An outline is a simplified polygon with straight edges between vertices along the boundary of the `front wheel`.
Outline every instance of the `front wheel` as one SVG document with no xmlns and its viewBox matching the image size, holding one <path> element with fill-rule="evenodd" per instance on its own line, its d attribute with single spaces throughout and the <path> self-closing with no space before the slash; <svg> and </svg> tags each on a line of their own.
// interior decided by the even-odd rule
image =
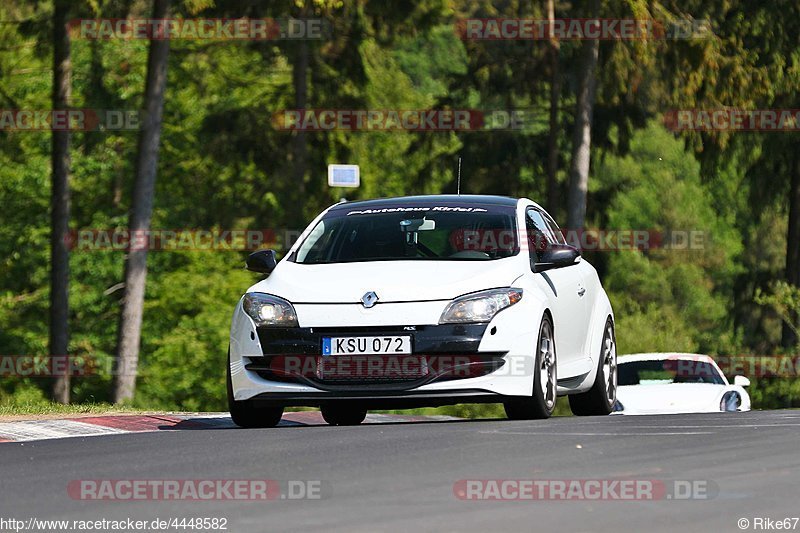
<svg viewBox="0 0 800 533">
<path fill-rule="evenodd" d="M 555 407 L 557 396 L 556 354 L 552 322 L 548 316 L 543 316 L 535 356 L 533 391 L 531 397 L 510 400 L 504 403 L 504 408 L 508 418 L 514 420 L 545 419 L 551 416 Z"/>
<path fill-rule="evenodd" d="M 617 360 L 614 326 L 610 316 L 606 322 L 595 381 L 591 389 L 586 392 L 569 396 L 570 407 L 574 415 L 581 416 L 603 416 L 611 413 L 616 400 L 617 384 Z"/>
<path fill-rule="evenodd" d="M 277 426 L 282 417 L 283 411 L 283 406 L 258 407 L 250 401 L 238 401 L 234 399 L 231 376 L 230 363 L 230 354 L 228 353 L 227 369 L 226 378 L 228 406 L 232 421 L 238 426 L 244 428 L 265 428 Z"/>
</svg>

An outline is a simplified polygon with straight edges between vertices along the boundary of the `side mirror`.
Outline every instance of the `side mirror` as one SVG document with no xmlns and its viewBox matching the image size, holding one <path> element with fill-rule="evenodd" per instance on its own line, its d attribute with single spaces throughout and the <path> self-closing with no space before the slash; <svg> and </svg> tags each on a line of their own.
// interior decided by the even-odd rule
<svg viewBox="0 0 800 533">
<path fill-rule="evenodd" d="M 576 248 L 572 246 L 564 244 L 548 244 L 546 248 L 539 255 L 539 259 L 533 266 L 534 272 L 543 272 L 547 270 L 573 265 L 579 262 L 581 258 L 580 251 Z"/>
<path fill-rule="evenodd" d="M 743 387 L 747 387 L 751 385 L 750 379 L 746 377 L 741 375 L 738 375 L 734 376 L 733 384 L 739 386 Z"/>
<path fill-rule="evenodd" d="M 246 261 L 246 268 L 251 271 L 261 273 L 269 274 L 276 268 L 277 264 L 276 254 L 274 250 L 260 250 L 250 254 Z"/>
</svg>

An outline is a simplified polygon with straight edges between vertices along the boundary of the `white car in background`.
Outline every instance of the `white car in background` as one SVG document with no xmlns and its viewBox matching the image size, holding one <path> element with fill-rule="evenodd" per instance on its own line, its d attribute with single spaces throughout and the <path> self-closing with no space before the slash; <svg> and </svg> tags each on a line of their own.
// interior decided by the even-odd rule
<svg viewBox="0 0 800 533">
<path fill-rule="evenodd" d="M 273 250 L 255 251 L 246 262 L 249 270 L 270 275 L 249 288 L 233 312 L 227 369 L 229 410 L 235 424 L 246 427 L 276 426 L 286 406 L 319 406 L 325 420 L 336 426 L 362 423 L 368 410 L 480 402 L 502 403 L 511 419 L 547 418 L 552 414 L 558 395 L 569 395 L 571 409 L 577 415 L 608 415 L 616 398 L 616 351 L 612 308 L 594 268 L 566 241 L 554 220 L 534 201 L 495 196 L 443 195 L 406 197 L 339 203 L 325 210 L 309 226 L 279 263 Z"/>
<path fill-rule="evenodd" d="M 621 414 L 668 414 L 749 411 L 751 406 L 750 396 L 744 388 L 750 385 L 749 379 L 743 376 L 734 376 L 734 383 L 730 384 L 714 360 L 708 355 L 690 354 L 651 353 L 620 356 L 618 360 L 618 392 L 614 412 Z"/>
</svg>

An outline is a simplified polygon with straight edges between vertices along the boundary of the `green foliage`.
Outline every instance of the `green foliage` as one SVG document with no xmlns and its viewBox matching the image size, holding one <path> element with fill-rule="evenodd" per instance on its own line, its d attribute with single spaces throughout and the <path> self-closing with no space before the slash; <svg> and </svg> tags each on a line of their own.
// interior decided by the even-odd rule
<svg viewBox="0 0 800 533">
<path fill-rule="evenodd" d="M 242 258 L 235 253 L 194 252 L 182 253 L 161 252 L 153 255 L 154 278 L 147 288 L 141 366 L 138 381 L 137 405 L 162 409 L 175 408 L 192 411 L 225 409 L 225 365 L 228 343 L 228 334 L 231 314 L 239 298 L 256 279 L 253 274 L 244 270 Z"/>
<path fill-rule="evenodd" d="M 598 167 L 596 187 L 616 190 L 607 212 L 609 230 L 649 232 L 653 248 L 648 250 L 624 250 L 608 253 L 605 283 L 617 316 L 618 341 L 621 353 L 645 351 L 678 351 L 712 353 L 724 353 L 733 348 L 730 302 L 733 278 L 737 273 L 736 260 L 742 251 L 741 237 L 727 225 L 713 209 L 711 196 L 701 182 L 698 163 L 685 155 L 681 144 L 660 126 L 652 124 L 633 137 L 628 156 L 607 156 Z M 697 236 L 685 249 L 679 247 L 684 236 Z"/>
<path fill-rule="evenodd" d="M 751 380 L 752 384 L 748 391 L 750 395 L 753 405 L 765 409 L 795 408 L 800 407 L 800 382 L 795 378 L 761 378 L 759 379 Z"/>
<path fill-rule="evenodd" d="M 306 41 L 308 109 L 525 109 L 530 120 L 521 131 L 469 132 L 306 132 L 306 161 L 296 162 L 293 148 L 298 134 L 277 129 L 272 114 L 294 107 L 298 42 L 173 41 L 153 219 L 153 228 L 299 229 L 321 209 L 347 195 L 351 199 L 404 194 L 454 192 L 457 156 L 463 157 L 463 191 L 528 196 L 542 202 L 547 151 L 550 69 L 546 42 L 464 42 L 453 31 L 455 19 L 467 17 L 543 17 L 544 2 L 419 0 L 407 2 L 319 0 L 248 3 L 249 17 L 324 16 L 335 30 L 328 40 Z M 771 282 L 783 275 L 785 263 L 786 189 L 796 165 L 796 137 L 785 133 L 721 134 L 689 133 L 680 140 L 656 123 L 667 109 L 730 106 L 761 108 L 796 106 L 800 75 L 797 3 L 690 2 L 682 4 L 637 1 L 601 3 L 602 16 L 674 20 L 689 16 L 711 20 L 715 35 L 707 39 L 601 42 L 588 221 L 602 229 L 702 232 L 702 249 L 596 252 L 590 259 L 597 266 L 615 308 L 620 352 L 685 351 L 716 354 L 776 353 L 782 316 L 797 326 L 797 289 Z M 224 408 L 224 365 L 231 309 L 255 277 L 242 270 L 242 252 L 151 252 L 150 257 L 136 406 L 196 410 Z M 50 133 L 0 131 L 0 354 L 45 355 L 48 337 Z M 137 145 L 137 132 L 74 133 L 72 141 L 72 228 L 114 229 L 126 226 Z M 21 1 L 0 6 L 0 109 L 48 109 L 51 93 L 50 2 Z M 115 350 L 124 263 L 123 251 L 75 251 L 71 258 L 71 353 L 110 370 Z M 141 109 L 147 58 L 147 41 L 73 41 L 73 107 L 134 110 Z M 559 49 L 562 91 L 558 116 L 559 180 L 562 198 L 571 145 L 572 113 L 580 43 L 564 41 Z M 0 403 L 46 407 L 48 381 L 4 377 L 0 383 Z M 110 17 L 149 16 L 150 3 L 93 1 L 74 3 L 75 16 Z M 356 191 L 327 188 L 325 166 L 334 162 L 360 164 L 363 186 Z M 798 397 L 791 383 L 760 381 L 752 386 L 755 405 L 784 406 Z M 109 401 L 110 374 L 73 379 L 73 398 L 80 403 Z M 239 17 L 242 8 L 208 0 L 174 2 L 177 16 Z M 445 407 L 434 412 L 480 417 L 503 416 L 499 405 Z M 560 16 L 580 15 L 586 3 L 555 3 Z M 299 162 L 308 170 L 300 179 L 294 171 Z"/>
<path fill-rule="evenodd" d="M 791 330 L 795 333 L 796 338 L 800 339 L 800 287 L 795 286 L 783 281 L 778 281 L 771 284 L 771 293 L 767 294 L 763 293 L 760 289 L 756 291 L 755 302 L 760 305 L 771 307 Z M 795 353 L 800 354 L 800 340 L 799 343 L 795 348 Z"/>
</svg>

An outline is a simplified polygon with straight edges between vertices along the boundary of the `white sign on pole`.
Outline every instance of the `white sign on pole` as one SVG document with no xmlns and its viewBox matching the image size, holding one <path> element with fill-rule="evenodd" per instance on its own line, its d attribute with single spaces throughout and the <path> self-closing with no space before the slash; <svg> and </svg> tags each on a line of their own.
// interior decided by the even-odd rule
<svg viewBox="0 0 800 533">
<path fill-rule="evenodd" d="M 350 187 L 352 188 L 359 187 L 360 183 L 360 173 L 359 166 L 357 165 L 330 164 L 328 167 L 328 185 L 332 187 Z"/>
</svg>

